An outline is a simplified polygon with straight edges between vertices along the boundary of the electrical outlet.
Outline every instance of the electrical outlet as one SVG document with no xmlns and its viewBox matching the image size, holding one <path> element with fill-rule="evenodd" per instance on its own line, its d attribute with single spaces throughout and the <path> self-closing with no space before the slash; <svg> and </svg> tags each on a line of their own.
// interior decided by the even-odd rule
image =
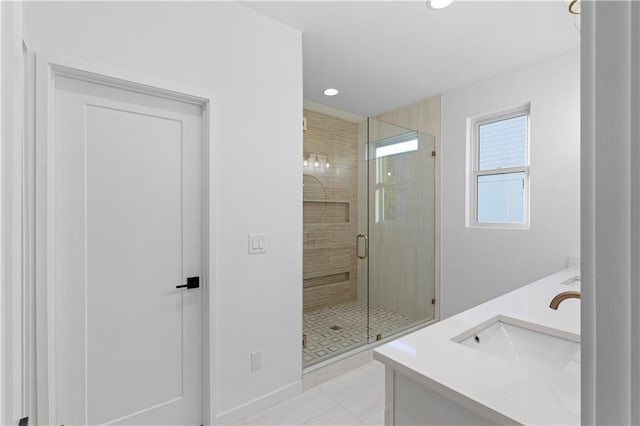
<svg viewBox="0 0 640 426">
<path fill-rule="evenodd" d="M 261 351 L 257 351 L 250 354 L 251 356 L 251 371 L 256 371 L 261 369 L 262 367 L 262 353 Z"/>
</svg>

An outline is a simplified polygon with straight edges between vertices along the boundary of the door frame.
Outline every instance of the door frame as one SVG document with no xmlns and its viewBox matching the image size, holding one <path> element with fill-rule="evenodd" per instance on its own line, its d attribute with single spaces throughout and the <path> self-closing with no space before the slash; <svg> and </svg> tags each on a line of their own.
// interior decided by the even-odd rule
<svg viewBox="0 0 640 426">
<path fill-rule="evenodd" d="M 205 90 L 134 74 L 101 66 L 76 61 L 72 59 L 38 53 L 29 53 L 27 76 L 27 124 L 26 141 L 32 148 L 26 160 L 25 204 L 24 217 L 28 242 L 32 250 L 25 250 L 25 288 L 33 289 L 29 294 L 33 313 L 24 317 L 34 335 L 31 347 L 26 348 L 35 357 L 34 368 L 29 385 L 34 388 L 35 406 L 31 411 L 36 417 L 34 424 L 51 424 L 56 417 L 55 372 L 50 366 L 55 364 L 55 312 L 53 302 L 55 298 L 54 265 L 47 261 L 54 252 L 53 207 L 54 200 L 52 192 L 56 176 L 53 166 L 54 145 L 50 143 L 54 134 L 54 82 L 56 77 L 64 77 L 163 98 L 199 106 L 202 111 L 203 154 L 202 159 L 202 301 L 202 377 L 202 422 L 206 425 L 215 419 L 214 386 L 214 365 L 213 360 L 215 337 L 214 317 L 213 313 L 214 277 L 210 272 L 214 269 L 213 237 L 215 230 L 211 228 L 215 223 L 210 167 L 212 163 L 212 96 Z"/>
</svg>

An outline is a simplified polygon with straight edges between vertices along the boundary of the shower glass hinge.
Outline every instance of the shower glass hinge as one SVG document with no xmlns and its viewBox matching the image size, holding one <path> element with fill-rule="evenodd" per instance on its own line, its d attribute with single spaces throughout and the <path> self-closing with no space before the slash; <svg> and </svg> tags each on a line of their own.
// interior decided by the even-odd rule
<svg viewBox="0 0 640 426">
<path fill-rule="evenodd" d="M 376 341 L 378 341 L 382 340 L 382 334 L 377 334 L 376 337 Z"/>
<path fill-rule="evenodd" d="M 303 349 L 306 349 L 307 347 L 307 335 L 305 334 L 303 334 L 302 341 L 302 345 Z"/>
<path fill-rule="evenodd" d="M 436 304 L 436 300 L 434 297 L 431 301 L 431 304 L 434 305 Z"/>
</svg>

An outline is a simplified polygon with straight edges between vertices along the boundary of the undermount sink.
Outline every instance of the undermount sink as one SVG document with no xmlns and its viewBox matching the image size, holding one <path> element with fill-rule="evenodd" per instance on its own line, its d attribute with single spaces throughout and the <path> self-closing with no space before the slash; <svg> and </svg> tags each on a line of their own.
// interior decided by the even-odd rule
<svg viewBox="0 0 640 426">
<path fill-rule="evenodd" d="M 455 342 L 482 352 L 492 356 L 512 362 L 534 372 L 556 379 L 562 376 L 572 381 L 580 379 L 580 347 L 579 336 L 563 333 L 550 329 L 503 316 L 498 316 L 454 338 Z"/>
</svg>

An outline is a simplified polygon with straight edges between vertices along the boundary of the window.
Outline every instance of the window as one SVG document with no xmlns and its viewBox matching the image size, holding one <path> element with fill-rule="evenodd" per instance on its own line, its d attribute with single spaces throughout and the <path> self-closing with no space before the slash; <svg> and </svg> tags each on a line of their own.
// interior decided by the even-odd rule
<svg viewBox="0 0 640 426">
<path fill-rule="evenodd" d="M 386 221 L 402 222 L 407 223 L 409 219 L 410 175 L 411 153 L 418 151 L 419 147 L 417 131 L 408 133 L 387 138 L 370 144 L 370 160 L 375 160 L 375 223 Z"/>
<path fill-rule="evenodd" d="M 467 226 L 528 229 L 529 223 L 529 105 L 517 109 L 469 120 L 470 133 L 469 148 L 469 168 Z"/>
</svg>

